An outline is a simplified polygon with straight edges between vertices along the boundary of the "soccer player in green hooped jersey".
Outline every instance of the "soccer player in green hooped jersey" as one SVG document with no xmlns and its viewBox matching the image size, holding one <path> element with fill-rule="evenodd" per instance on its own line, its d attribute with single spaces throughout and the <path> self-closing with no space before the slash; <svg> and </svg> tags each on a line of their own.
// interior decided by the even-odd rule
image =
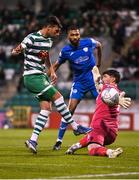
<svg viewBox="0 0 139 180">
<path fill-rule="evenodd" d="M 63 97 L 57 89 L 53 85 L 55 84 L 57 77 L 53 69 L 49 56 L 49 50 L 51 49 L 53 42 L 53 38 L 59 36 L 62 26 L 60 20 L 55 16 L 49 16 L 45 24 L 42 29 L 37 32 L 32 33 L 26 36 L 22 42 L 16 47 L 12 51 L 12 55 L 17 55 L 23 52 L 24 54 L 24 74 L 23 72 L 25 86 L 34 96 L 34 93 L 40 104 L 40 112 L 36 120 L 35 124 L 34 129 L 30 138 L 30 139 L 25 142 L 26 146 L 34 153 L 37 153 L 37 141 L 40 133 L 43 129 L 48 119 L 48 117 L 52 110 L 51 105 L 51 101 L 56 105 L 57 110 L 65 120 L 68 123 L 72 125 L 73 131 L 75 135 L 84 134 L 88 133 L 93 129 L 84 127 L 76 123 L 72 118 L 72 116 L 67 107 L 64 101 Z M 46 66 L 50 72 L 50 80 L 46 73 Z"/>
</svg>

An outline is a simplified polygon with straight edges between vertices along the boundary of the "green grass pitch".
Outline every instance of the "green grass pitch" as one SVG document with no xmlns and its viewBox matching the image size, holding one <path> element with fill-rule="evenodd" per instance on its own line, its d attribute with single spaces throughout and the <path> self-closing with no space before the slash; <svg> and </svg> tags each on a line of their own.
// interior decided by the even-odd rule
<svg viewBox="0 0 139 180">
<path fill-rule="evenodd" d="M 77 137 L 73 135 L 72 131 L 67 131 L 64 140 L 62 148 L 60 151 L 53 151 L 52 148 L 57 136 L 57 130 L 49 130 L 43 131 L 39 138 L 38 154 L 34 155 L 24 146 L 24 141 L 30 137 L 32 130 L 30 129 L 11 129 L 9 130 L 0 130 L 0 179 L 45 179 L 96 179 L 104 179 L 108 178 L 113 179 L 139 179 L 139 132 L 133 132 L 129 131 L 125 132 L 120 132 L 116 142 L 109 147 L 113 148 L 122 147 L 124 151 L 122 155 L 114 159 L 110 159 L 106 157 L 92 157 L 88 156 L 86 148 L 78 151 L 73 155 L 65 155 L 65 152 L 69 146 L 78 141 L 82 137 L 80 136 Z"/>
</svg>

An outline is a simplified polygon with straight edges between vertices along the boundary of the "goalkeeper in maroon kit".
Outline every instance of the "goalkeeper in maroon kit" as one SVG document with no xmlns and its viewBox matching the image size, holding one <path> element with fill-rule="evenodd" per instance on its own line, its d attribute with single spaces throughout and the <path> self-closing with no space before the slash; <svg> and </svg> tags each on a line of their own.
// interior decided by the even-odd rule
<svg viewBox="0 0 139 180">
<path fill-rule="evenodd" d="M 108 70 L 103 73 L 102 78 L 102 84 L 96 86 L 98 87 L 100 92 L 97 98 L 96 103 L 96 109 L 93 116 L 92 121 L 90 125 L 93 129 L 93 131 L 92 131 L 86 135 L 77 143 L 72 145 L 66 152 L 66 154 L 73 154 L 76 150 L 84 147 L 88 147 L 88 151 L 89 155 L 94 156 L 107 156 L 110 158 L 114 158 L 121 154 L 123 152 L 122 148 L 118 148 L 114 150 L 106 148 L 105 145 L 109 145 L 113 143 L 116 139 L 118 130 L 118 118 L 120 107 L 121 106 L 125 108 L 128 108 L 131 104 L 131 99 L 127 97 L 124 97 L 125 93 L 120 91 L 118 88 L 117 84 L 119 83 L 120 79 L 120 75 L 118 71 L 114 70 Z M 108 104 L 108 103 L 103 101 L 102 98 L 102 92 L 108 88 L 114 88 L 119 94 L 119 98 L 118 102 L 113 105 Z"/>
</svg>

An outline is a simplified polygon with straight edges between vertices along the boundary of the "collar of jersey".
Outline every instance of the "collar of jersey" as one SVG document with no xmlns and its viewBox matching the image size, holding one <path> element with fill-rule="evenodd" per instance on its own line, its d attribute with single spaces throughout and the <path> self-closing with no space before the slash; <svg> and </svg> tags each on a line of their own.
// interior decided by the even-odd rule
<svg viewBox="0 0 139 180">
<path fill-rule="evenodd" d="M 43 38 L 48 39 L 53 39 L 49 37 L 48 38 L 44 37 L 40 31 L 36 32 L 41 35 Z"/>
</svg>

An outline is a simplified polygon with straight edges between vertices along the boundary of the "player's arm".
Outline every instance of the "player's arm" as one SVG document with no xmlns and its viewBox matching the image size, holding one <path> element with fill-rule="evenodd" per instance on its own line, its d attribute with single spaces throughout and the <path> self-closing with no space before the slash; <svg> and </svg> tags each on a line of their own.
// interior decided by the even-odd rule
<svg viewBox="0 0 139 180">
<path fill-rule="evenodd" d="M 56 73 L 57 70 L 60 66 L 61 65 L 57 59 L 56 61 L 53 65 L 53 68 Z"/>
<path fill-rule="evenodd" d="M 60 65 L 57 59 L 53 64 L 52 67 L 53 65 L 53 70 L 56 72 L 58 68 L 59 68 L 61 64 Z M 48 70 L 47 75 L 50 76 L 50 70 Z"/>
<path fill-rule="evenodd" d="M 17 55 L 21 53 L 28 47 L 33 44 L 33 40 L 30 36 L 29 34 L 27 37 L 25 37 L 23 41 L 18 45 L 14 48 L 12 49 L 11 54 L 13 55 Z"/>
<path fill-rule="evenodd" d="M 48 71 L 47 76 L 48 74 L 51 79 L 51 83 L 54 84 L 55 84 L 57 79 L 57 75 L 56 75 L 54 70 L 53 67 L 53 66 L 50 59 L 49 54 L 47 51 L 41 51 L 40 55 L 39 55 L 42 60 L 43 60 L 45 64 L 48 69 Z"/>
<path fill-rule="evenodd" d="M 101 66 L 102 52 L 102 46 L 100 42 L 98 41 L 96 41 L 97 57 L 97 65 L 95 65 L 99 68 Z"/>
<path fill-rule="evenodd" d="M 94 66 L 92 70 L 94 80 L 97 91 L 100 92 L 103 86 L 102 79 L 101 81 L 101 76 L 99 70 L 97 66 Z"/>
<path fill-rule="evenodd" d="M 18 45 L 14 48 L 12 49 L 11 54 L 13 55 L 17 55 L 23 52 L 24 48 L 22 45 L 23 44 L 20 44 Z"/>
<path fill-rule="evenodd" d="M 53 69 L 56 73 L 57 70 L 61 65 L 62 64 L 65 62 L 65 59 L 63 51 L 62 50 L 59 54 L 58 60 L 55 61 L 52 66 L 53 66 Z M 47 75 L 50 76 L 50 70 L 48 70 Z"/>
</svg>

